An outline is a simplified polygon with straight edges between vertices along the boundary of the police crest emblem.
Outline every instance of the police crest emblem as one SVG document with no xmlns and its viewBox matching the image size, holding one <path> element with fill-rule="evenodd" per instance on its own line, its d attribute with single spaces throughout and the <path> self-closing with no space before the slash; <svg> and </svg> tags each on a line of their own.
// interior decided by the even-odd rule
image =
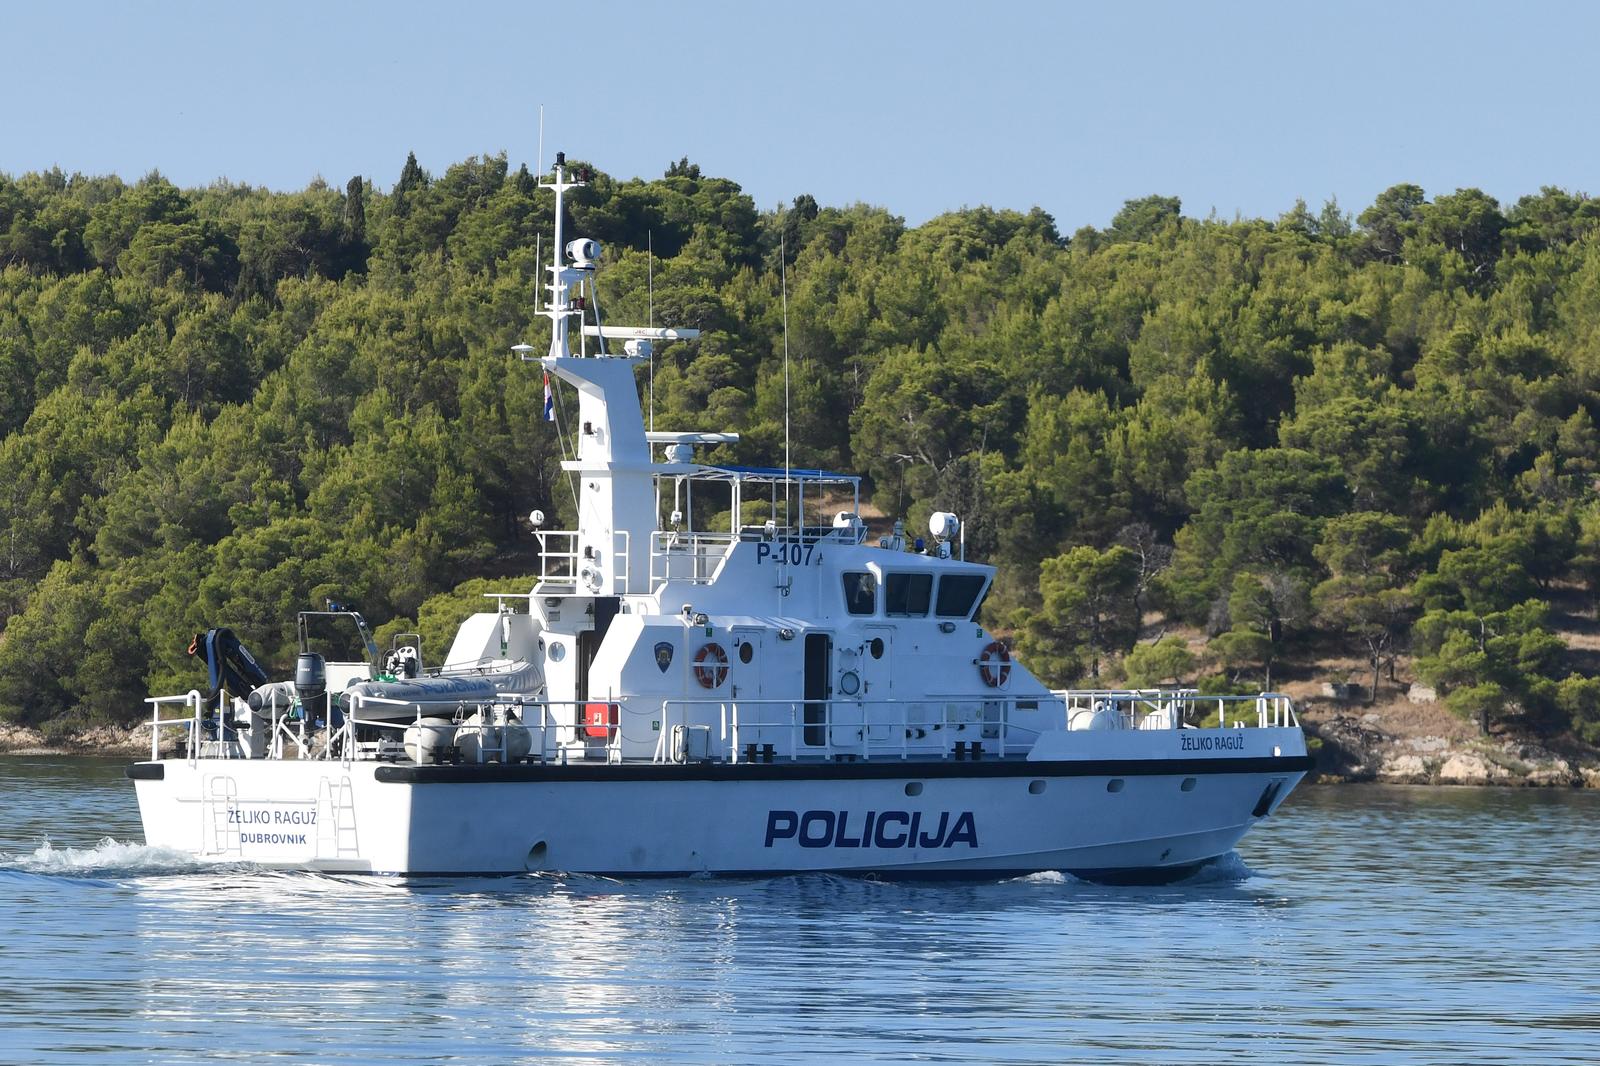
<svg viewBox="0 0 1600 1066">
<path fill-rule="evenodd" d="M 664 673 L 668 670 L 673 657 L 673 646 L 670 642 L 662 641 L 654 645 L 655 660 L 660 670 Z"/>
</svg>

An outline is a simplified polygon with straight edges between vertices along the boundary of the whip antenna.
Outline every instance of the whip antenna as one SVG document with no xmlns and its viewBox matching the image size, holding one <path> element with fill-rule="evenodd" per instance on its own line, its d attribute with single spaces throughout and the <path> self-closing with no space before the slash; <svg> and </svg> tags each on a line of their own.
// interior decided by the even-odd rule
<svg viewBox="0 0 1600 1066">
<path fill-rule="evenodd" d="M 647 230 L 647 283 L 648 305 L 648 326 L 654 330 L 653 301 L 653 230 Z M 649 430 L 654 431 L 654 375 L 655 363 L 654 348 L 652 344 L 650 352 L 649 377 Z"/>
<path fill-rule="evenodd" d="M 785 497 L 786 521 L 789 517 L 791 485 L 790 389 L 790 367 L 786 272 L 786 245 L 784 236 L 780 231 L 780 273 L 781 281 L 784 371 Z"/>
</svg>

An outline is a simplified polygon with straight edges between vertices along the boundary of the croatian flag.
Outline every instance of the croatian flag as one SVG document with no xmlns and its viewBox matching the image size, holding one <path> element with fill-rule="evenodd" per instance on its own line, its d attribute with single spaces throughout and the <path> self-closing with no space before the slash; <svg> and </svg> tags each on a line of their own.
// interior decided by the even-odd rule
<svg viewBox="0 0 1600 1066">
<path fill-rule="evenodd" d="M 544 374 L 544 395 L 543 416 L 545 421 L 550 422 L 555 421 L 553 395 L 549 376 L 547 370 Z"/>
</svg>

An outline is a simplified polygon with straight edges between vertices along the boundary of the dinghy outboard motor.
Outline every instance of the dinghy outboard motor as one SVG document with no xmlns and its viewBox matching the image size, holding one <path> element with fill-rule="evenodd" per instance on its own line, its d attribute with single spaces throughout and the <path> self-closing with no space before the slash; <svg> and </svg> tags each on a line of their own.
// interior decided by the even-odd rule
<svg viewBox="0 0 1600 1066">
<path fill-rule="evenodd" d="M 296 696 L 303 707 L 309 709 L 326 694 L 327 685 L 326 676 L 326 662 L 321 654 L 313 652 L 302 652 L 297 659 L 294 685 Z"/>
</svg>

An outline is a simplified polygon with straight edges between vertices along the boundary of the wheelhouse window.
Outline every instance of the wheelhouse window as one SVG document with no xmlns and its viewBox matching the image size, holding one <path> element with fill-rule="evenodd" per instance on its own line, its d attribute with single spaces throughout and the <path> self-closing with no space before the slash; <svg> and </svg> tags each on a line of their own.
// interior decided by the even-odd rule
<svg viewBox="0 0 1600 1066">
<path fill-rule="evenodd" d="M 936 616 L 947 618 L 966 618 L 970 616 L 975 602 L 986 580 L 983 574 L 944 574 L 940 578 L 935 608 Z"/>
<path fill-rule="evenodd" d="M 876 608 L 876 594 L 877 584 L 875 576 L 869 572 L 845 572 L 842 576 L 845 602 L 848 613 L 852 615 L 872 615 Z"/>
<path fill-rule="evenodd" d="M 890 616 L 917 617 L 926 616 L 929 609 L 932 590 L 933 576 L 927 573 L 888 573 L 885 580 L 885 614 Z"/>
</svg>

